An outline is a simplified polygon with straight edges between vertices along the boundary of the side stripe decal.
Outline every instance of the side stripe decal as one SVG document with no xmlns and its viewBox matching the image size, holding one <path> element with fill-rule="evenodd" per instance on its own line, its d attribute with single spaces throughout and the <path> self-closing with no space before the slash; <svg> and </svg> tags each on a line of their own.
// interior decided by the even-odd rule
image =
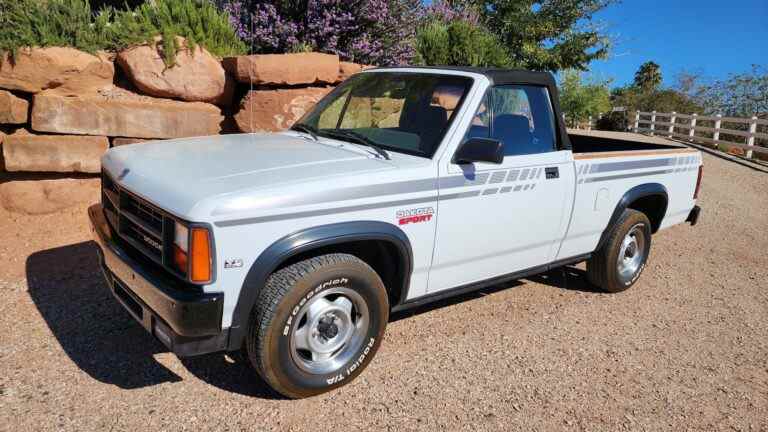
<svg viewBox="0 0 768 432">
<path fill-rule="evenodd" d="M 584 179 L 585 183 L 589 183 L 605 181 L 618 179 L 638 177 L 656 175 L 661 174 L 665 174 L 674 172 L 673 168 L 668 170 L 660 170 L 654 171 L 628 174 L 614 175 L 610 176 L 592 177 Z"/>
<path fill-rule="evenodd" d="M 420 192 L 437 191 L 438 182 L 434 179 L 424 179 L 349 188 L 310 195 L 292 196 L 279 201 L 279 206 L 284 207 L 295 205 L 315 204 L 330 201 L 339 201 Z M 589 177 L 585 178 L 581 174 L 605 173 L 631 169 L 684 165 L 688 162 L 698 162 L 698 158 L 694 156 L 685 157 L 601 163 L 592 165 L 581 165 L 577 171 L 577 184 L 588 183 L 697 170 L 698 166 L 674 168 L 636 173 Z M 215 222 L 215 226 L 222 227 L 333 214 L 344 212 L 357 211 L 432 202 L 439 198 L 435 194 L 426 197 L 369 204 L 346 206 L 329 209 L 316 210 Z M 439 188 L 445 189 L 506 183 L 540 179 L 544 170 L 538 167 L 478 173 L 473 176 L 467 175 L 453 175 L 439 180 Z M 449 194 L 440 195 L 439 200 L 448 200 L 532 190 L 536 187 L 536 182 L 531 183 L 481 189 Z M 233 209 L 216 208 L 211 215 L 220 215 L 233 212 Z"/>
<path fill-rule="evenodd" d="M 603 163 L 592 165 L 589 172 L 591 174 L 627 170 L 631 169 L 652 168 L 675 165 L 675 158 L 666 158 L 664 159 L 640 160 L 633 161 L 613 162 Z"/>
</svg>

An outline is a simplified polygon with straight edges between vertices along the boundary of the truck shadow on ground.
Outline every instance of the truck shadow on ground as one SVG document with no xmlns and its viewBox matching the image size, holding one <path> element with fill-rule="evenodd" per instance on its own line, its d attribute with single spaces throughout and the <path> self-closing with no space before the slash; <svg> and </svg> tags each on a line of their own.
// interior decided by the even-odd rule
<svg viewBox="0 0 768 432">
<path fill-rule="evenodd" d="M 135 389 L 171 382 L 181 382 L 182 378 L 154 359 L 154 355 L 169 352 L 165 347 L 151 336 L 116 302 L 103 279 L 98 262 L 95 242 L 84 242 L 34 253 L 27 258 L 26 267 L 29 294 L 47 325 L 69 358 L 82 370 L 99 382 L 115 385 L 123 389 Z M 267 399 L 283 398 L 264 383 L 253 370 L 242 353 L 216 354 L 181 359 L 182 365 L 194 376 L 211 385 L 227 391 Z M 475 299 L 524 284 L 524 281 L 512 281 L 393 314 L 389 321 L 396 321 Z M 572 267 L 566 267 L 527 279 L 559 288 L 589 292 L 596 292 L 587 281 L 583 271 Z"/>
<path fill-rule="evenodd" d="M 169 382 L 181 382 L 182 378 L 154 359 L 154 355 L 169 351 L 151 336 L 117 303 L 103 279 L 98 262 L 95 242 L 84 242 L 37 252 L 26 259 L 26 273 L 29 293 L 38 310 L 63 350 L 79 368 L 97 381 L 126 389 L 137 389 Z M 211 354 L 182 360 L 184 367 L 201 380 L 228 391 L 264 398 L 280 398 L 256 374 L 242 357 L 235 355 Z"/>
</svg>

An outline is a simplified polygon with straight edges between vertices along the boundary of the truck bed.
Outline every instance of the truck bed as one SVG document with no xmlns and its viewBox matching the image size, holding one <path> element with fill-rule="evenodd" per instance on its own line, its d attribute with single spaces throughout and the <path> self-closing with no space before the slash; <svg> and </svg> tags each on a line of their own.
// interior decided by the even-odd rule
<svg viewBox="0 0 768 432">
<path fill-rule="evenodd" d="M 573 154 L 617 152 L 653 150 L 669 150 L 684 149 L 685 147 L 660 138 L 620 132 L 574 130 L 568 130 L 568 135 L 571 142 Z"/>
</svg>

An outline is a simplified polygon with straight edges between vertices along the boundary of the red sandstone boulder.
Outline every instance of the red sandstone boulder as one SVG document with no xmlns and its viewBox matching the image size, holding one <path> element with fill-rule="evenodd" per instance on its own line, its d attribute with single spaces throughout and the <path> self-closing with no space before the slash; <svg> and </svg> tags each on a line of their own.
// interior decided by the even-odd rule
<svg viewBox="0 0 768 432">
<path fill-rule="evenodd" d="M 27 101 L 24 99 L 17 97 L 8 91 L 0 90 L 0 124 L 23 124 L 27 122 L 29 105 Z"/>
<path fill-rule="evenodd" d="M 231 102 L 234 85 L 227 85 L 227 75 L 220 61 L 199 45 L 192 49 L 188 48 L 184 38 L 178 38 L 177 44 L 180 48 L 173 66 L 167 67 L 163 59 L 160 45 L 144 45 L 126 49 L 118 54 L 117 62 L 126 73 L 134 85 L 143 93 L 151 96 L 184 100 L 216 103 Z"/>
<path fill-rule="evenodd" d="M 241 103 L 240 110 L 235 116 L 235 120 L 240 130 L 244 132 L 269 131 L 277 131 L 287 129 L 297 121 L 301 116 L 324 96 L 331 91 L 332 87 L 319 88 L 314 86 L 309 88 L 266 90 L 257 90 L 249 92 Z"/>
<path fill-rule="evenodd" d="M 108 138 L 95 136 L 39 135 L 29 133 L 23 129 L 13 134 L 7 135 L 3 142 L 3 152 L 7 171 L 62 172 L 100 173 L 100 158 L 109 147 Z"/>
<path fill-rule="evenodd" d="M 137 138 L 116 137 L 112 139 L 112 146 L 115 147 L 125 145 L 135 144 L 145 142 L 148 140 Z"/>
<path fill-rule="evenodd" d="M 103 87 L 111 85 L 114 79 L 114 65 L 107 54 L 94 55 L 83 52 L 73 48 L 59 47 L 33 48 L 20 49 L 14 58 L 8 53 L 0 55 L 0 88 L 31 93 L 38 93 L 46 89 L 55 88 L 62 92 L 74 94 L 84 90 Z"/>
<path fill-rule="evenodd" d="M 100 195 L 100 179 L 56 179 L 54 180 L 38 180 L 12 181 L 0 184 L 0 205 L 8 211 L 23 214 L 46 214 L 53 213 L 78 204 L 85 204 L 98 202 Z"/>
<path fill-rule="evenodd" d="M 123 89 L 113 87 L 96 92 L 73 96 L 62 95 L 57 91 L 48 91 L 35 95 L 31 119 L 32 129 L 36 131 L 69 134 L 147 138 L 169 138 L 212 135 L 220 133 L 223 118 L 220 108 L 214 105 L 200 102 L 183 102 L 138 95 Z"/>
<path fill-rule="evenodd" d="M 0 172 L 6 171 L 5 170 L 5 165 L 3 153 L 2 148 L 2 144 L 6 135 L 3 130 L 0 130 Z"/>
<path fill-rule="evenodd" d="M 374 68 L 375 66 L 356 64 L 358 63 L 347 62 L 341 61 L 340 64 L 338 81 L 340 82 L 345 80 L 355 74 L 364 70 Z"/>
<path fill-rule="evenodd" d="M 261 85 L 292 85 L 326 83 L 330 84 L 338 81 L 340 66 L 339 57 L 335 55 L 316 53 L 298 53 L 294 54 L 273 54 L 242 56 L 226 58 L 223 62 L 224 68 L 240 82 Z"/>
</svg>

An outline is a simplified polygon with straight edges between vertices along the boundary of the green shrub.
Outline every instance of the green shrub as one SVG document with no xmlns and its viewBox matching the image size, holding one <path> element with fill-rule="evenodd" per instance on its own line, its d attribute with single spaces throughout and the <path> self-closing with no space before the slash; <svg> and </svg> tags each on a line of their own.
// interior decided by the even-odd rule
<svg viewBox="0 0 768 432">
<path fill-rule="evenodd" d="M 598 119 L 596 123 L 596 129 L 607 131 L 616 131 L 625 132 L 628 126 L 627 117 L 627 113 L 623 111 L 615 111 L 604 114 L 602 118 Z"/>
<path fill-rule="evenodd" d="M 419 62 L 426 65 L 453 65 L 491 67 L 502 67 L 509 66 L 510 62 L 509 54 L 496 37 L 480 26 L 464 21 L 459 20 L 449 23 L 433 20 L 425 25 L 418 31 L 416 44 Z"/>
<path fill-rule="evenodd" d="M 156 0 L 152 2 L 146 2 L 134 10 L 114 12 L 114 23 L 111 27 L 114 43 L 113 49 L 118 50 L 129 46 L 151 41 L 160 34 L 163 38 L 163 51 L 166 64 L 173 65 L 177 50 L 175 36 L 183 36 L 191 49 L 200 44 L 214 55 L 222 57 L 246 53 L 247 47 L 235 34 L 227 15 L 219 11 L 213 3 L 207 0 Z"/>
<path fill-rule="evenodd" d="M 190 49 L 199 44 L 215 55 L 221 57 L 240 54 L 247 51 L 245 44 L 236 36 L 227 15 L 221 12 L 209 0 L 156 0 L 147 2 L 132 10 L 115 11 L 111 8 L 104 8 L 94 15 L 88 0 L 0 0 L 0 50 L 15 53 L 20 47 L 35 46 L 39 47 L 58 46 L 72 47 L 91 53 L 101 50 L 117 51 L 127 47 L 144 43 L 152 43 L 157 36 L 163 36 L 163 51 L 166 64 L 173 65 L 178 48 L 175 37 L 181 36 L 187 39 Z"/>
<path fill-rule="evenodd" d="M 87 0 L 0 0 L 0 51 L 9 51 L 15 54 L 20 47 L 33 46 L 71 46 L 91 53 L 110 45 L 102 29 L 96 28 L 91 8 Z M 99 17 L 99 22 L 104 22 L 103 17 Z"/>
<path fill-rule="evenodd" d="M 605 113 L 611 110 L 611 105 L 609 87 L 610 81 L 603 81 L 589 77 L 585 80 L 581 72 L 574 70 L 567 70 L 561 75 L 560 92 L 560 101 L 562 109 L 565 114 L 571 127 L 575 126 L 579 123 L 587 121 L 589 116 L 596 118 L 599 113 Z"/>
</svg>

